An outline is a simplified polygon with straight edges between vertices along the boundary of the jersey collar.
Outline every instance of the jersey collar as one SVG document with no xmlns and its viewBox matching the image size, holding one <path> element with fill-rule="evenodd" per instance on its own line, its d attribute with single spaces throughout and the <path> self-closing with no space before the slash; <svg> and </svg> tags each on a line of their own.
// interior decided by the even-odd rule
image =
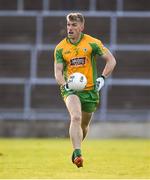
<svg viewBox="0 0 150 180">
<path fill-rule="evenodd" d="M 82 39 L 84 35 L 84 33 L 81 33 L 79 40 L 75 43 L 72 43 L 68 37 L 66 38 L 67 42 L 68 42 L 76 46 L 79 44 Z"/>
</svg>

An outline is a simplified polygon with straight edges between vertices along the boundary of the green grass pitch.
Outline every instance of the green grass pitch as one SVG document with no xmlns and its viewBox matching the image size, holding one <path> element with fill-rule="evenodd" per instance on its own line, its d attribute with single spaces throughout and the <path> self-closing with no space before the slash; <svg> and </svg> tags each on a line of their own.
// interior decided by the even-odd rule
<svg viewBox="0 0 150 180">
<path fill-rule="evenodd" d="M 49 178 L 53 179 L 57 178 L 64 179 L 94 179 L 118 178 L 122 179 L 137 178 L 150 178 L 150 139 L 106 139 L 92 140 L 86 139 L 83 143 L 82 147 L 84 160 L 84 168 L 78 168 L 73 165 L 71 161 L 71 157 L 72 151 L 71 143 L 69 139 L 58 139 L 60 138 L 52 139 L 4 139 L 0 138 L 0 179 L 11 178 L 17 179 L 26 178 Z"/>
</svg>

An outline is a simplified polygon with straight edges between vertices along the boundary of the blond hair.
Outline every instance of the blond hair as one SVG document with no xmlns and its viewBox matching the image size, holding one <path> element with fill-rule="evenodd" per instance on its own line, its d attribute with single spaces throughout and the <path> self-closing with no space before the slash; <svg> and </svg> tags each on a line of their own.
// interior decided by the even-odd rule
<svg viewBox="0 0 150 180">
<path fill-rule="evenodd" d="M 67 21 L 75 21 L 80 22 L 84 24 L 85 22 L 84 16 L 80 13 L 71 13 L 67 15 L 66 18 Z"/>
</svg>

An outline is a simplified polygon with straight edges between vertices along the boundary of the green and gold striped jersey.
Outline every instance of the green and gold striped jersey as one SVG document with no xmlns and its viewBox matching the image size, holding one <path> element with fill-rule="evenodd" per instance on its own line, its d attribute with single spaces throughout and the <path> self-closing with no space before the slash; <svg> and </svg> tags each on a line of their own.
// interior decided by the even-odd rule
<svg viewBox="0 0 150 180">
<path fill-rule="evenodd" d="M 78 42 L 74 44 L 72 44 L 68 38 L 63 39 L 60 43 L 56 46 L 54 54 L 55 62 L 58 63 L 63 63 L 64 67 L 64 75 L 66 80 L 72 73 L 77 72 L 83 73 L 86 76 L 87 80 L 87 84 L 85 88 L 85 90 L 90 90 L 94 88 L 95 82 L 97 77 L 96 64 L 96 55 L 100 55 L 100 56 L 104 55 L 107 51 L 107 48 L 103 46 L 102 42 L 99 40 L 90 36 L 91 35 L 84 34 L 82 33 L 80 38 Z"/>
</svg>

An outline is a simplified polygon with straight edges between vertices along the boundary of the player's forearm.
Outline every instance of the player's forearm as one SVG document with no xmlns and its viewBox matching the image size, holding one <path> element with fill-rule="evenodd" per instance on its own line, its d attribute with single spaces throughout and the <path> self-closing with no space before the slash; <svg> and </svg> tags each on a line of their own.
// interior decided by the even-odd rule
<svg viewBox="0 0 150 180">
<path fill-rule="evenodd" d="M 55 78 L 58 84 L 60 85 L 64 85 L 66 83 L 62 73 L 63 72 L 59 72 L 59 71 L 55 73 Z"/>
<path fill-rule="evenodd" d="M 115 58 L 110 59 L 112 60 L 107 61 L 107 62 L 102 73 L 102 74 L 104 77 L 108 77 L 113 71 L 115 66 L 116 66 L 116 62 Z"/>
<path fill-rule="evenodd" d="M 58 84 L 60 85 L 64 85 L 66 83 L 63 75 L 63 64 L 60 63 L 60 64 L 55 63 L 54 66 L 55 74 L 55 78 Z"/>
<path fill-rule="evenodd" d="M 102 74 L 104 77 L 108 77 L 113 71 L 115 66 L 116 66 L 116 61 L 114 57 L 109 50 L 108 53 L 102 57 L 105 59 L 106 63 L 106 64 L 103 70 Z"/>
</svg>

